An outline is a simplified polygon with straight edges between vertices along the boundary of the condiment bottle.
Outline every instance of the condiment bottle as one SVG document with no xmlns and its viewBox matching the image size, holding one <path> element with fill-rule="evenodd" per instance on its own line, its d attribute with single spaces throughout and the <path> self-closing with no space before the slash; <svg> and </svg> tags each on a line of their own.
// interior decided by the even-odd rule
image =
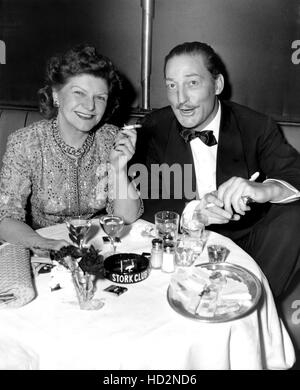
<svg viewBox="0 0 300 390">
<path fill-rule="evenodd" d="M 171 273 L 175 271 L 175 258 L 174 247 L 174 243 L 170 242 L 164 244 L 163 258 L 162 265 L 162 271 L 169 273 Z"/>
<path fill-rule="evenodd" d="M 161 268 L 162 264 L 163 256 L 163 243 L 161 239 L 157 238 L 152 240 L 151 259 L 151 264 L 152 268 L 157 269 Z"/>
</svg>

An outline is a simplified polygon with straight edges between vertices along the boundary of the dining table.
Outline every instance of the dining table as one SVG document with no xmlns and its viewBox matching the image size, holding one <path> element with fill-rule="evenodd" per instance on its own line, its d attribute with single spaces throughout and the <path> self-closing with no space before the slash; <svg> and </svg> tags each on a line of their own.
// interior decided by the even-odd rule
<svg viewBox="0 0 300 390">
<path fill-rule="evenodd" d="M 103 300 L 104 306 L 98 310 L 81 310 L 75 297 L 71 301 L 63 288 L 54 291 L 50 288 L 51 272 L 36 273 L 34 281 L 37 294 L 31 302 L 19 308 L 0 310 L 0 368 L 6 367 L 1 357 L 2 350 L 7 343 L 6 355 L 13 354 L 16 349 L 23 352 L 23 359 L 20 363 L 21 367 L 45 370 L 253 370 L 283 370 L 291 368 L 295 361 L 295 354 L 292 342 L 284 325 L 279 317 L 268 281 L 257 263 L 244 251 L 228 238 L 208 230 L 206 245 L 219 244 L 226 246 L 230 252 L 225 263 L 242 267 L 255 275 L 261 284 L 261 296 L 255 308 L 241 317 L 228 321 L 214 323 L 202 321 L 182 315 L 171 306 L 166 295 L 173 273 L 164 272 L 160 269 L 151 269 L 149 276 L 145 279 L 132 284 L 119 284 L 107 279 L 98 279 L 97 284 L 96 297 Z M 149 222 L 139 219 L 135 223 L 125 226 L 117 247 L 118 253 L 150 253 L 153 236 L 144 232 L 149 232 Z M 91 233 L 88 243 L 92 244 L 104 253 L 109 250 L 109 244 L 103 240 L 104 233 L 97 218 L 92 223 Z M 68 231 L 65 223 L 37 230 L 42 236 L 55 239 L 68 239 Z M 124 286 L 128 289 L 124 294 L 116 295 L 103 290 L 111 284 Z M 205 246 L 203 251 L 196 261 L 200 265 L 208 262 L 208 254 Z"/>
</svg>

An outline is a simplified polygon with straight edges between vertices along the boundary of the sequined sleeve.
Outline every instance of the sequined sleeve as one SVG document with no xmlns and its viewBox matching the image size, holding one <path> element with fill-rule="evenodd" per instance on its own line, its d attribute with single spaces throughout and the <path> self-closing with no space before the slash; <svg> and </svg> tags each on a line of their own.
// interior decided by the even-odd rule
<svg viewBox="0 0 300 390">
<path fill-rule="evenodd" d="M 141 198 L 139 198 L 140 202 L 140 204 L 137 216 L 136 220 L 137 219 L 138 219 L 143 215 L 144 211 L 144 206 L 143 202 Z"/>
<path fill-rule="evenodd" d="M 114 214 L 114 204 L 116 196 L 115 189 L 114 176 L 113 169 L 109 161 L 109 154 L 115 140 L 120 129 L 118 127 L 111 125 L 105 125 L 104 128 L 105 130 L 104 135 L 104 143 L 106 147 L 107 158 L 106 162 L 107 184 L 107 193 L 106 212 L 109 214 Z M 140 197 L 140 205 L 136 220 L 142 215 L 144 211 L 143 203 Z"/>
<path fill-rule="evenodd" d="M 107 155 L 106 167 L 107 177 L 107 191 L 108 197 L 107 195 L 106 212 L 109 214 L 114 214 L 114 203 L 116 198 L 115 185 L 114 179 L 115 175 L 114 176 L 113 168 L 109 162 L 109 155 L 110 149 Z M 116 126 L 106 125 L 106 134 L 109 135 L 108 139 L 104 142 L 109 146 L 109 150 L 113 145 L 111 137 L 113 137 L 114 142 L 119 130 Z M 144 212 L 144 206 L 141 197 L 139 199 L 140 203 L 138 212 L 137 213 L 136 219 L 140 218 Z M 130 181 L 131 181 L 131 177 L 128 177 Z M 136 187 L 136 191 L 139 192 Z"/>
<path fill-rule="evenodd" d="M 110 152 L 113 147 L 115 140 L 120 129 L 116 126 L 109 124 L 105 124 L 102 129 L 101 136 L 101 148 L 104 158 L 105 164 L 104 162 L 105 168 L 105 175 L 106 176 L 102 175 L 102 180 L 105 185 L 105 191 L 103 191 L 107 194 L 106 203 L 106 207 L 105 207 L 107 214 L 114 214 L 114 184 L 112 179 L 111 170 L 111 165 L 109 161 L 109 156 Z"/>
<path fill-rule="evenodd" d="M 25 211 L 27 200 L 31 192 L 30 167 L 26 150 L 26 143 L 21 131 L 17 131 L 9 136 L 5 153 L 3 159 L 3 163 L 0 175 L 0 222 L 3 218 L 7 217 L 22 221 L 25 221 Z"/>
<path fill-rule="evenodd" d="M 114 194 L 112 180 L 109 179 L 108 182 L 108 186 L 109 190 L 108 191 L 108 195 L 106 207 L 106 212 L 109 214 L 114 214 L 114 204 L 115 198 L 113 194 Z M 142 215 L 144 212 L 144 206 L 141 197 L 139 199 L 140 203 L 139 205 L 139 209 L 137 213 L 136 219 L 139 219 Z M 110 176 L 109 173 L 108 176 Z"/>
</svg>

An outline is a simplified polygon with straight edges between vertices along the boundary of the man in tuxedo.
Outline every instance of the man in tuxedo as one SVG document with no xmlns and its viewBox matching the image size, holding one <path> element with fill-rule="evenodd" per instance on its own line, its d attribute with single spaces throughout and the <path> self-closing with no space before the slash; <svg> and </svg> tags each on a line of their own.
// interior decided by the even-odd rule
<svg viewBox="0 0 300 390">
<path fill-rule="evenodd" d="M 164 72 L 167 95 L 170 105 L 147 115 L 142 121 L 143 128 L 139 131 L 135 161 L 146 165 L 148 173 L 147 186 L 141 179 L 142 195 L 144 200 L 145 212 L 143 218 L 153 222 L 155 212 L 164 209 L 192 214 L 197 209 L 207 216 L 209 228 L 231 238 L 254 258 L 267 276 L 275 296 L 281 295 L 288 285 L 298 266 L 300 253 L 299 237 L 300 225 L 300 206 L 298 191 L 300 187 L 300 155 L 285 140 L 276 124 L 271 118 L 233 102 L 221 101 L 219 97 L 224 87 L 224 68 L 221 59 L 209 45 L 199 42 L 187 42 L 173 48 L 165 59 Z M 259 175 L 256 181 L 249 180 L 254 175 Z M 253 201 L 249 206 L 245 199 Z"/>
</svg>

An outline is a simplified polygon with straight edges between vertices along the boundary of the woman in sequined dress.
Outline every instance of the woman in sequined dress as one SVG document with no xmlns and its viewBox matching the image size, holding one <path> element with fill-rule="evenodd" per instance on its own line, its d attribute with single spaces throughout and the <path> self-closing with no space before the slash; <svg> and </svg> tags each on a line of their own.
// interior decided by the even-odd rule
<svg viewBox="0 0 300 390">
<path fill-rule="evenodd" d="M 82 45 L 70 50 L 60 57 L 51 58 L 47 67 L 45 87 L 39 91 L 40 109 L 47 119 L 34 123 L 27 127 L 16 131 L 9 137 L 0 178 L 0 239 L 12 243 L 19 243 L 30 248 L 59 249 L 67 243 L 62 240 L 52 240 L 41 237 L 34 229 L 63 222 L 68 217 L 74 215 L 84 215 L 88 218 L 102 211 L 124 217 L 125 222 L 130 223 L 137 219 L 142 213 L 142 204 L 133 184 L 129 182 L 126 167 L 135 150 L 136 136 L 135 130 L 120 130 L 107 122 L 111 115 L 119 105 L 118 96 L 121 85 L 117 72 L 109 59 L 97 53 L 95 47 Z"/>
</svg>

